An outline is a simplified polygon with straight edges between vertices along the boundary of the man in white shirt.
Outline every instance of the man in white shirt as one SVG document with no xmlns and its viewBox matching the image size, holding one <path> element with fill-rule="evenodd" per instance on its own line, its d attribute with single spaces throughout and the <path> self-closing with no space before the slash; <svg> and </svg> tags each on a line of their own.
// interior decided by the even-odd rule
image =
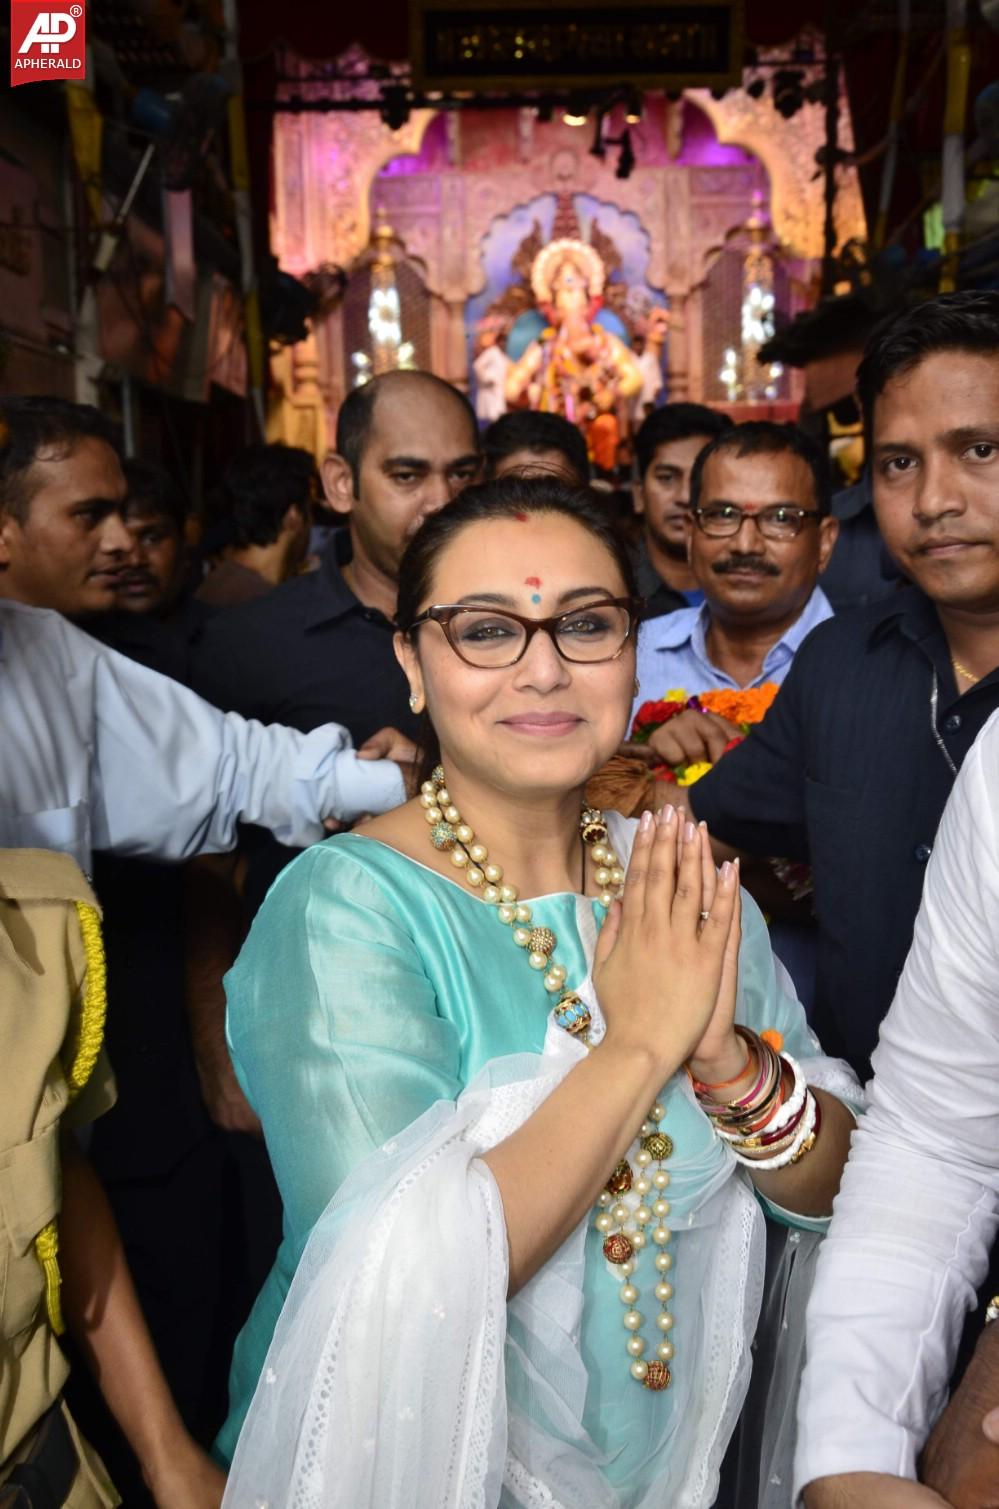
<svg viewBox="0 0 999 1509">
<path fill-rule="evenodd" d="M 999 1324 L 987 1324 L 972 1363 L 977 1375 L 975 1419 L 936 1440 L 929 1477 L 945 1496 L 916 1483 L 917 1459 L 943 1405 L 964 1317 L 985 1274 L 999 1219 L 999 714 L 993 714 L 963 763 L 937 834 L 910 953 L 875 1053 L 867 1113 L 857 1131 L 819 1266 L 808 1317 L 807 1362 L 800 1399 L 796 1481 L 808 1509 L 897 1509 L 993 1503 L 999 1468 Z M 986 1408 L 993 1409 L 986 1438 L 979 1423 Z"/>
<path fill-rule="evenodd" d="M 93 847 L 175 861 L 233 846 L 238 819 L 268 827 L 286 843 L 305 844 L 323 836 L 323 819 L 350 822 L 361 814 L 387 810 L 405 797 L 400 767 L 380 754 L 408 757 L 408 741 L 385 729 L 359 755 L 344 728 L 331 723 L 306 735 L 219 712 L 184 687 L 109 650 L 62 618 L 107 610 L 132 543 L 120 513 L 126 490 L 111 431 L 97 411 L 53 398 L 0 400 L 0 846 L 50 848 L 69 853 L 88 871 Z"/>
</svg>

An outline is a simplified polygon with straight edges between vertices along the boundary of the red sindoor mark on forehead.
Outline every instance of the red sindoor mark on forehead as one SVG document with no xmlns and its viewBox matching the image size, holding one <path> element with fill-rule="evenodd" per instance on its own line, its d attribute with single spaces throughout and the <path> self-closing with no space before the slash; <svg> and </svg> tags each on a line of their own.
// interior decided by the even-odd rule
<svg viewBox="0 0 999 1509">
<path fill-rule="evenodd" d="M 526 513 L 519 511 L 514 511 L 513 517 L 520 522 L 528 522 L 528 516 Z"/>
</svg>

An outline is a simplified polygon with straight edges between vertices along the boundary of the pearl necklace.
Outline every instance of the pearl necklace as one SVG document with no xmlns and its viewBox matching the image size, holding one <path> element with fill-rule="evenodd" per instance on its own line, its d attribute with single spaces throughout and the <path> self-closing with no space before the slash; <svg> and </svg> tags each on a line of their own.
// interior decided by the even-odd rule
<svg viewBox="0 0 999 1509">
<path fill-rule="evenodd" d="M 673 1141 L 658 1128 L 666 1110 L 657 1101 L 640 1127 L 636 1175 L 627 1159 L 621 1159 L 597 1199 L 596 1230 L 604 1236 L 603 1255 L 622 1279 L 619 1295 L 626 1308 L 624 1319 L 631 1376 L 653 1392 L 669 1387 L 674 1349 L 669 1337 L 675 1319 L 666 1307 L 674 1292 L 667 1276 L 674 1260 L 665 1249 L 673 1234 L 664 1223 L 671 1207 L 665 1195 L 671 1176 L 662 1166 L 673 1152 Z M 520 901 L 517 887 L 503 881 L 502 867 L 489 861 L 488 852 L 452 802 L 440 764 L 421 788 L 420 800 L 435 849 L 450 854 L 451 862 L 482 900 L 495 906 L 499 921 L 512 929 L 513 942 L 526 951 L 529 965 L 543 975 L 545 990 L 560 997 L 554 1008 L 555 1023 L 588 1046 L 591 1015 L 580 995 L 566 987 L 567 969 L 553 957 L 558 941 L 551 928 L 532 926 L 531 907 Z M 583 806 L 579 831 L 595 862 L 600 903 L 606 908 L 623 894 L 625 870 L 609 842 L 603 813 Z M 656 1250 L 654 1261 L 658 1276 L 653 1292 L 661 1307 L 655 1321 L 660 1337 L 653 1361 L 645 1361 L 646 1340 L 640 1333 L 645 1319 L 636 1307 L 640 1292 L 632 1280 L 650 1236 Z M 654 1192 L 651 1206 L 644 1202 Z"/>
</svg>

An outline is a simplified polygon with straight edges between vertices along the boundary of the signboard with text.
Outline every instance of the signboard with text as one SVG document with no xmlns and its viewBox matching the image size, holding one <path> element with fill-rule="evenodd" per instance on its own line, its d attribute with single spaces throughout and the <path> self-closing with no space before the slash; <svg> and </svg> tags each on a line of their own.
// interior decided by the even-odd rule
<svg viewBox="0 0 999 1509">
<path fill-rule="evenodd" d="M 659 0 L 602 0 L 536 0 L 493 0 L 487 11 L 462 0 L 410 0 L 411 48 L 415 84 L 423 88 L 526 90 L 609 87 L 621 83 L 647 88 L 722 87 L 741 83 L 743 60 L 743 0 L 702 0 L 696 4 Z"/>
</svg>

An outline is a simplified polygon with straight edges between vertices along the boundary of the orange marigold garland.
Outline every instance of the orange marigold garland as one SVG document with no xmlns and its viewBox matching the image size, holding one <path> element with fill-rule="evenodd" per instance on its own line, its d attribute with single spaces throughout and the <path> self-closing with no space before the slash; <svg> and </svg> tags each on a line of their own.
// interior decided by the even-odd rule
<svg viewBox="0 0 999 1509">
<path fill-rule="evenodd" d="M 738 727 L 741 731 L 726 747 L 726 751 L 740 743 L 753 726 L 762 721 L 780 689 L 776 683 L 765 683 L 760 686 L 743 690 L 727 689 L 712 690 L 691 696 L 681 689 L 668 690 L 663 698 L 643 703 L 634 716 L 630 737 L 633 743 L 647 743 L 655 732 L 680 713 L 690 710 L 715 713 Z M 654 774 L 658 779 L 684 786 L 691 785 L 711 768 L 710 762 L 697 762 L 673 767 L 662 765 L 654 767 Z"/>
</svg>

